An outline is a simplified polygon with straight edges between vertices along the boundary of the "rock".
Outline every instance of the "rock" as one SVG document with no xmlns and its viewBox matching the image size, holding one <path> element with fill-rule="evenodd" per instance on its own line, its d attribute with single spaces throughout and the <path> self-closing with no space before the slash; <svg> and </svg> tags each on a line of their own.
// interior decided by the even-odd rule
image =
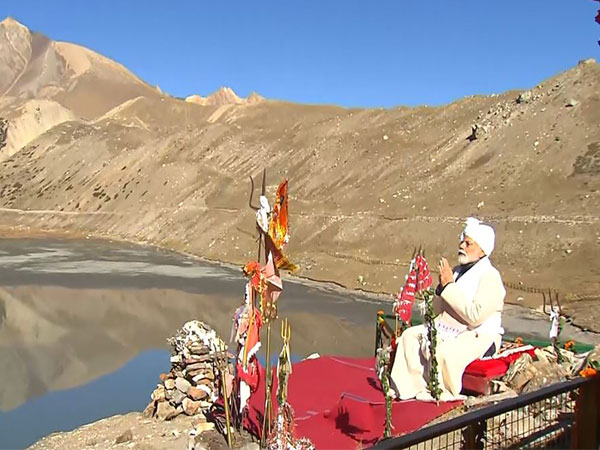
<svg viewBox="0 0 600 450">
<path fill-rule="evenodd" d="M 170 400 L 172 404 L 180 404 L 186 396 L 187 395 L 178 390 L 175 390 L 174 389 L 172 398 Z"/>
<path fill-rule="evenodd" d="M 260 450 L 260 448 L 259 444 L 254 442 L 250 442 L 241 447 L 240 450 Z"/>
<path fill-rule="evenodd" d="M 533 363 L 536 370 L 536 372 L 529 382 L 524 387 L 521 393 L 527 393 L 536 391 L 545 386 L 566 380 L 566 376 L 567 374 L 563 367 L 555 363 L 551 363 L 543 361 L 537 361 Z"/>
<path fill-rule="evenodd" d="M 207 421 L 199 423 L 195 427 L 196 433 L 199 434 L 203 433 L 203 432 L 215 429 L 215 425 L 211 422 L 205 422 Z"/>
<path fill-rule="evenodd" d="M 185 359 L 186 364 L 192 364 L 200 362 L 209 362 L 213 360 L 212 356 L 208 354 L 194 354 L 189 358 Z"/>
<path fill-rule="evenodd" d="M 533 358 L 528 354 L 524 354 L 512 363 L 504 377 L 503 380 L 509 387 L 519 393 L 525 385 L 534 377 L 537 371 L 533 364 Z"/>
<path fill-rule="evenodd" d="M 198 370 L 212 370 L 212 366 L 211 363 L 205 362 L 196 362 L 186 365 L 186 369 L 189 373 L 189 371 Z"/>
<path fill-rule="evenodd" d="M 144 418 L 150 418 L 154 417 L 154 416 L 156 409 L 157 402 L 153 400 L 146 406 L 142 414 Z"/>
<path fill-rule="evenodd" d="M 532 100 L 532 95 L 531 91 L 526 91 L 519 94 L 519 95 L 517 99 L 517 103 L 521 104 L 528 103 Z"/>
<path fill-rule="evenodd" d="M 389 139 L 388 135 L 384 135 L 383 138 L 384 141 L 387 141 Z"/>
<path fill-rule="evenodd" d="M 208 347 L 204 346 L 196 345 L 192 345 L 191 347 L 190 345 L 190 350 L 193 354 L 198 355 L 207 355 L 210 353 L 210 349 Z"/>
<path fill-rule="evenodd" d="M 171 420 L 179 414 L 176 408 L 170 405 L 167 401 L 158 403 L 156 412 L 156 416 L 161 420 Z"/>
<path fill-rule="evenodd" d="M 170 372 L 168 373 L 161 373 L 159 379 L 164 382 L 167 380 L 172 378 L 173 376 Z"/>
<path fill-rule="evenodd" d="M 183 399 L 182 404 L 183 410 L 186 415 L 191 416 L 195 415 L 200 409 L 200 403 L 190 399 L 190 398 L 185 397 L 187 398 Z"/>
<path fill-rule="evenodd" d="M 574 107 L 579 104 L 579 101 L 571 98 L 567 100 L 566 107 Z"/>
<path fill-rule="evenodd" d="M 193 400 L 202 400 L 208 397 L 208 393 L 202 389 L 197 388 L 195 387 L 191 387 L 188 391 L 188 396 Z"/>
<path fill-rule="evenodd" d="M 473 126 L 472 124 L 472 130 L 471 134 L 468 138 L 468 140 L 473 141 L 481 138 L 488 134 L 491 128 L 487 125 L 474 124 Z"/>
<path fill-rule="evenodd" d="M 164 385 L 166 389 L 171 390 L 175 388 L 175 380 L 171 379 L 167 379 L 166 381 L 165 379 Z"/>
<path fill-rule="evenodd" d="M 189 374 L 193 377 L 193 382 L 197 383 L 201 380 L 215 381 L 215 374 L 212 372 L 205 372 L 203 371 L 193 375 Z"/>
<path fill-rule="evenodd" d="M 128 429 L 115 439 L 115 444 L 119 444 L 132 441 L 133 439 L 133 433 L 131 429 Z"/>
<path fill-rule="evenodd" d="M 578 65 L 592 65 L 596 64 L 596 60 L 593 58 L 589 58 L 581 60 L 578 63 Z"/>
<path fill-rule="evenodd" d="M 184 393 L 188 393 L 187 392 L 191 386 L 190 382 L 183 378 L 179 377 L 175 379 L 175 387 L 180 391 Z"/>
<path fill-rule="evenodd" d="M 158 385 L 156 389 L 152 392 L 151 397 L 151 399 L 160 402 L 160 401 L 164 401 L 166 398 L 165 387 L 162 385 Z"/>
</svg>

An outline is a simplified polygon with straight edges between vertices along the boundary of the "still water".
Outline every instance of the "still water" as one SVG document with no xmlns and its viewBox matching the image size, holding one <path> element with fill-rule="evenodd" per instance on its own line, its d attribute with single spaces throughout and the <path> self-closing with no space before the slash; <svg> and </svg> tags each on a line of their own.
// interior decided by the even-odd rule
<svg viewBox="0 0 600 450">
<path fill-rule="evenodd" d="M 186 256 L 141 246 L 92 240 L 57 240 L 45 239 L 0 239 L 0 448 L 24 448 L 46 435 L 56 431 L 65 431 L 110 415 L 144 409 L 161 372 L 169 370 L 168 338 L 187 320 L 199 319 L 213 326 L 225 341 L 230 338 L 232 313 L 242 300 L 244 279 L 239 269 L 205 263 Z M 301 358 L 314 352 L 361 356 L 373 354 L 374 320 L 377 309 L 389 310 L 391 306 L 376 298 L 303 283 L 285 282 L 279 310 L 280 317 L 288 317 L 293 329 L 292 348 L 295 358 Z M 278 353 L 280 342 L 275 332 L 273 345 Z"/>
</svg>

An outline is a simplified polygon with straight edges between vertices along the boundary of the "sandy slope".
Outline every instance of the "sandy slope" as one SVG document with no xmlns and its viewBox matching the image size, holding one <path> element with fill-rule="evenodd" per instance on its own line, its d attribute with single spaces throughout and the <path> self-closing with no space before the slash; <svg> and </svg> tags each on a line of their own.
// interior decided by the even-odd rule
<svg viewBox="0 0 600 450">
<path fill-rule="evenodd" d="M 77 60 L 69 68 L 86 99 L 111 99 L 92 120 L 64 121 L 45 131 L 12 156 L 0 151 L 0 207 L 6 208 L 0 219 L 3 225 L 85 232 L 152 243 L 238 264 L 255 255 L 253 214 L 247 205 L 249 177 L 268 167 L 268 189 L 271 196 L 279 179 L 290 178 L 292 235 L 289 251 L 301 268 L 298 275 L 368 290 L 391 292 L 398 289 L 413 247 L 423 243 L 434 261 L 441 254 L 453 257 L 461 219 L 474 213 L 492 221 L 498 229 L 498 246 L 493 258 L 510 286 L 559 289 L 565 303 L 584 296 L 591 307 L 583 312 L 576 302 L 566 306 L 583 326 L 598 328 L 598 293 L 600 269 L 596 254 L 600 248 L 600 67 L 594 62 L 583 63 L 531 89 L 529 101 L 517 102 L 518 92 L 484 97 L 468 97 L 439 108 L 347 109 L 331 106 L 312 106 L 270 101 L 251 104 L 203 106 L 149 93 L 121 73 L 123 66 L 99 64 Z M 64 92 L 51 97 L 79 117 L 77 92 Z M 511 290 L 510 301 L 521 295 L 532 304 L 541 302 L 541 295 Z M 480 126 L 477 140 L 469 140 L 473 124 Z M 9 114 L 5 99 L 0 104 L 0 118 Z"/>
</svg>

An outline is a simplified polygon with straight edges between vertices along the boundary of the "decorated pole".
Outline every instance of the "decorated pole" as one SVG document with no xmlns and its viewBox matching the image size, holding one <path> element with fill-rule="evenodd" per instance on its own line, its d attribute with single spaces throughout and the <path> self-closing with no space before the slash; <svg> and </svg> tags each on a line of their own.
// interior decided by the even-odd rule
<svg viewBox="0 0 600 450">
<path fill-rule="evenodd" d="M 256 209 L 256 220 L 259 239 L 258 261 L 250 261 L 244 268 L 244 272 L 250 279 L 247 289 L 247 295 L 246 308 L 254 308 L 255 299 L 258 298 L 258 308 L 252 309 L 256 312 L 256 317 L 252 316 L 247 320 L 251 323 L 258 321 L 257 330 L 265 323 L 267 327 L 267 346 L 266 351 L 264 415 L 262 425 L 261 444 L 265 444 L 266 437 L 271 433 L 272 409 L 271 393 L 272 387 L 273 372 L 270 355 L 271 351 L 271 322 L 277 319 L 277 306 L 276 302 L 283 288 L 279 273 L 279 269 L 295 270 L 295 266 L 288 260 L 283 250 L 289 239 L 288 228 L 288 181 L 284 180 L 278 186 L 273 206 L 270 205 L 266 196 L 266 169 L 263 173 L 262 192 L 260 198 L 259 206 L 252 205 L 252 193 L 251 194 L 249 204 L 251 208 Z M 246 349 L 257 349 L 257 347 L 244 344 Z M 252 381 L 259 381 L 256 377 L 257 373 L 253 373 Z M 254 182 L 251 176 L 252 192 L 254 189 Z M 263 259 L 262 249 L 264 252 L 264 265 L 259 261 Z M 254 358 L 254 367 L 258 367 Z M 239 341 L 244 342 L 243 335 Z M 239 319 L 237 323 L 244 325 Z M 246 365 L 246 358 L 242 360 Z"/>
<path fill-rule="evenodd" d="M 225 413 L 226 419 L 226 424 L 227 440 L 229 448 L 232 448 L 232 438 L 231 423 L 229 405 L 229 397 L 227 391 L 227 360 L 225 356 L 225 359 L 219 359 L 219 370 L 221 378 L 221 382 L 223 391 Z"/>
<path fill-rule="evenodd" d="M 261 442 L 263 446 L 266 441 L 266 433 L 270 432 L 271 416 L 270 418 L 272 408 L 271 401 L 271 393 L 272 381 L 270 357 L 271 329 L 271 319 L 270 314 L 264 314 L 264 318 L 267 323 L 267 342 L 266 353 L 265 376 L 266 385 L 265 388 L 265 393 L 264 414 L 262 427 Z M 271 250 L 268 244 L 269 240 L 268 231 L 261 230 L 261 236 L 264 244 L 265 262 L 266 263 Z M 263 175 L 261 197 L 266 199 L 266 169 L 264 169 Z M 278 275 L 276 267 L 274 272 Z M 260 257 L 260 247 L 259 249 L 259 259 Z"/>
</svg>

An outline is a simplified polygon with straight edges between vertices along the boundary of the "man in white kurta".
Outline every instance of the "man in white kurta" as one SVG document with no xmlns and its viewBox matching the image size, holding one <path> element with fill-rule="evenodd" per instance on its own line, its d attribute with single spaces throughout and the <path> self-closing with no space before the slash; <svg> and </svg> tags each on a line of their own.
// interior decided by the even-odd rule
<svg viewBox="0 0 600 450">
<path fill-rule="evenodd" d="M 495 353 L 499 349 L 503 332 L 501 325 L 501 315 L 506 292 L 499 272 L 492 266 L 489 257 L 494 248 L 495 237 L 494 228 L 470 217 L 460 238 L 458 259 L 460 264 L 451 270 L 446 258 L 441 258 L 439 266 L 440 280 L 434 301 L 436 315 L 438 379 L 442 392 L 439 400 L 446 401 L 460 398 L 462 387 L 462 376 L 467 365 L 478 358 Z M 400 399 L 410 399 L 433 400 L 428 390 L 429 372 L 429 354 L 426 329 L 424 324 L 406 329 L 397 340 L 397 350 L 391 373 L 392 386 Z"/>
</svg>

